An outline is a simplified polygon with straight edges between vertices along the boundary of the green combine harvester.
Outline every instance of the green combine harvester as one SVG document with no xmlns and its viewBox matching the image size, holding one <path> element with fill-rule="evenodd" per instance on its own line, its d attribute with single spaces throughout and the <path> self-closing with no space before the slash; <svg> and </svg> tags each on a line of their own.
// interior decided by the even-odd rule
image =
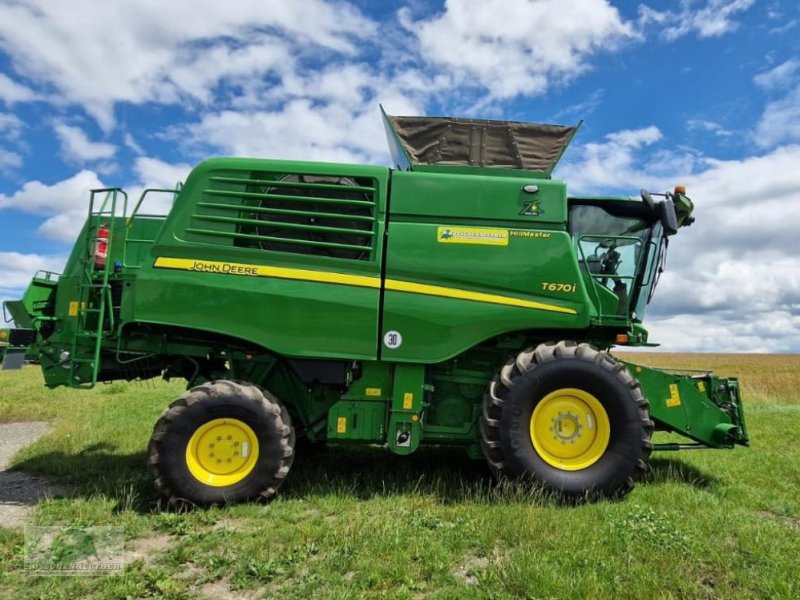
<svg viewBox="0 0 800 600">
<path fill-rule="evenodd" d="M 611 347 L 652 346 L 642 322 L 663 267 L 669 238 L 691 223 L 693 204 L 680 186 L 665 194 L 642 193 L 640 198 L 568 197 L 565 183 L 551 179 L 551 172 L 578 128 L 513 122 L 384 115 L 395 167 L 241 158 L 212 158 L 195 167 L 182 188 L 146 190 L 133 206 L 121 188 L 92 190 L 86 222 L 62 274 L 38 273 L 21 300 L 5 304 L 17 327 L 8 331 L 8 343 L 40 362 L 47 387 L 92 388 L 96 383 L 159 377 L 186 379 L 187 391 L 170 404 L 156 424 L 149 446 L 149 467 L 159 491 L 174 504 L 206 504 L 272 498 L 290 471 L 297 441 L 380 445 L 405 456 L 425 445 L 459 446 L 475 458 L 484 458 L 497 477 L 529 480 L 568 499 L 623 496 L 646 470 L 651 451 L 748 445 L 738 381 L 702 371 L 686 374 L 662 371 L 614 358 Z M 163 193 L 173 202 L 167 217 L 144 213 L 142 202 Z M 650 438 L 655 430 L 681 434 L 683 443 L 654 444 Z"/>
</svg>

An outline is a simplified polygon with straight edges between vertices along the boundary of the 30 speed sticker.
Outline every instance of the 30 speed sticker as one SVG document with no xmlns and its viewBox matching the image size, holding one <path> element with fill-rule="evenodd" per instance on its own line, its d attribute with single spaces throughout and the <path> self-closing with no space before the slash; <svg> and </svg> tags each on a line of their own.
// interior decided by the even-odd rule
<svg viewBox="0 0 800 600">
<path fill-rule="evenodd" d="M 390 349 L 394 349 L 398 348 L 402 345 L 403 339 L 402 335 L 398 331 L 392 330 L 386 332 L 384 336 L 383 341 L 385 346 Z"/>
</svg>

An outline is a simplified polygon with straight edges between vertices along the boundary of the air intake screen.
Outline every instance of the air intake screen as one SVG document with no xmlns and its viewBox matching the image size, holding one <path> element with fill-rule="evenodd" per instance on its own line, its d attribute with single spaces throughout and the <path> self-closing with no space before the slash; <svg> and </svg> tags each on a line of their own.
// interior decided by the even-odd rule
<svg viewBox="0 0 800 600">
<path fill-rule="evenodd" d="M 351 260 L 370 260 L 375 249 L 376 222 L 375 213 L 375 182 L 369 179 L 324 175 L 260 173 L 249 173 L 250 177 L 211 176 L 209 189 L 204 190 L 204 201 L 198 203 L 198 210 L 192 215 L 192 225 L 186 232 L 207 242 L 213 239 L 224 244 L 221 238 L 228 238 L 227 244 L 256 248 L 267 251 L 297 253 Z"/>
</svg>

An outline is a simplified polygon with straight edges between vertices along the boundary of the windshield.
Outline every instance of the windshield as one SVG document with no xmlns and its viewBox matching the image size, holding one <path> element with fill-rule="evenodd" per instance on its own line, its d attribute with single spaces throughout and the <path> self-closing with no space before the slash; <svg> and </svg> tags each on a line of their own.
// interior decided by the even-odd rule
<svg viewBox="0 0 800 600">
<path fill-rule="evenodd" d="M 609 201 L 573 204 L 570 208 L 570 232 L 575 240 L 578 250 L 580 265 L 585 277 L 593 281 L 594 296 L 601 314 L 608 316 L 629 317 L 631 305 L 640 306 L 639 289 L 644 281 L 643 266 L 652 237 L 652 224 L 640 210 L 641 204 L 628 201 Z"/>
</svg>

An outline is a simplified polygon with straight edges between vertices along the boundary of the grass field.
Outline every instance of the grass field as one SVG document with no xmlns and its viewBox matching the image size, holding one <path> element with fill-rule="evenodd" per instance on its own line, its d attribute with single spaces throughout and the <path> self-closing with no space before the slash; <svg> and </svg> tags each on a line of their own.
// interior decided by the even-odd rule
<svg viewBox="0 0 800 600">
<path fill-rule="evenodd" d="M 22 571 L 22 530 L 0 528 L 0 598 L 187 598 L 209 596 L 220 600 L 243 597 L 309 598 L 800 598 L 800 441 L 800 356 L 738 355 L 636 355 L 630 358 L 651 366 L 710 367 L 722 374 L 742 377 L 751 449 L 655 454 L 650 476 L 622 501 L 566 507 L 518 488 L 495 486 L 482 463 L 450 451 L 423 451 L 404 459 L 379 450 L 333 447 L 318 455 L 298 456 L 289 479 L 277 500 L 267 505 L 242 505 L 177 514 L 161 508 L 145 471 L 145 449 L 153 422 L 167 403 L 182 390 L 179 383 L 115 384 L 90 391 L 46 390 L 36 367 L 1 374 L 0 418 L 4 421 L 49 420 L 52 432 L 16 456 L 15 465 L 24 471 L 52 476 L 73 486 L 74 496 L 40 503 L 33 523 L 45 525 L 124 525 L 128 556 L 135 557 L 121 577 L 26 577 Z"/>
</svg>

